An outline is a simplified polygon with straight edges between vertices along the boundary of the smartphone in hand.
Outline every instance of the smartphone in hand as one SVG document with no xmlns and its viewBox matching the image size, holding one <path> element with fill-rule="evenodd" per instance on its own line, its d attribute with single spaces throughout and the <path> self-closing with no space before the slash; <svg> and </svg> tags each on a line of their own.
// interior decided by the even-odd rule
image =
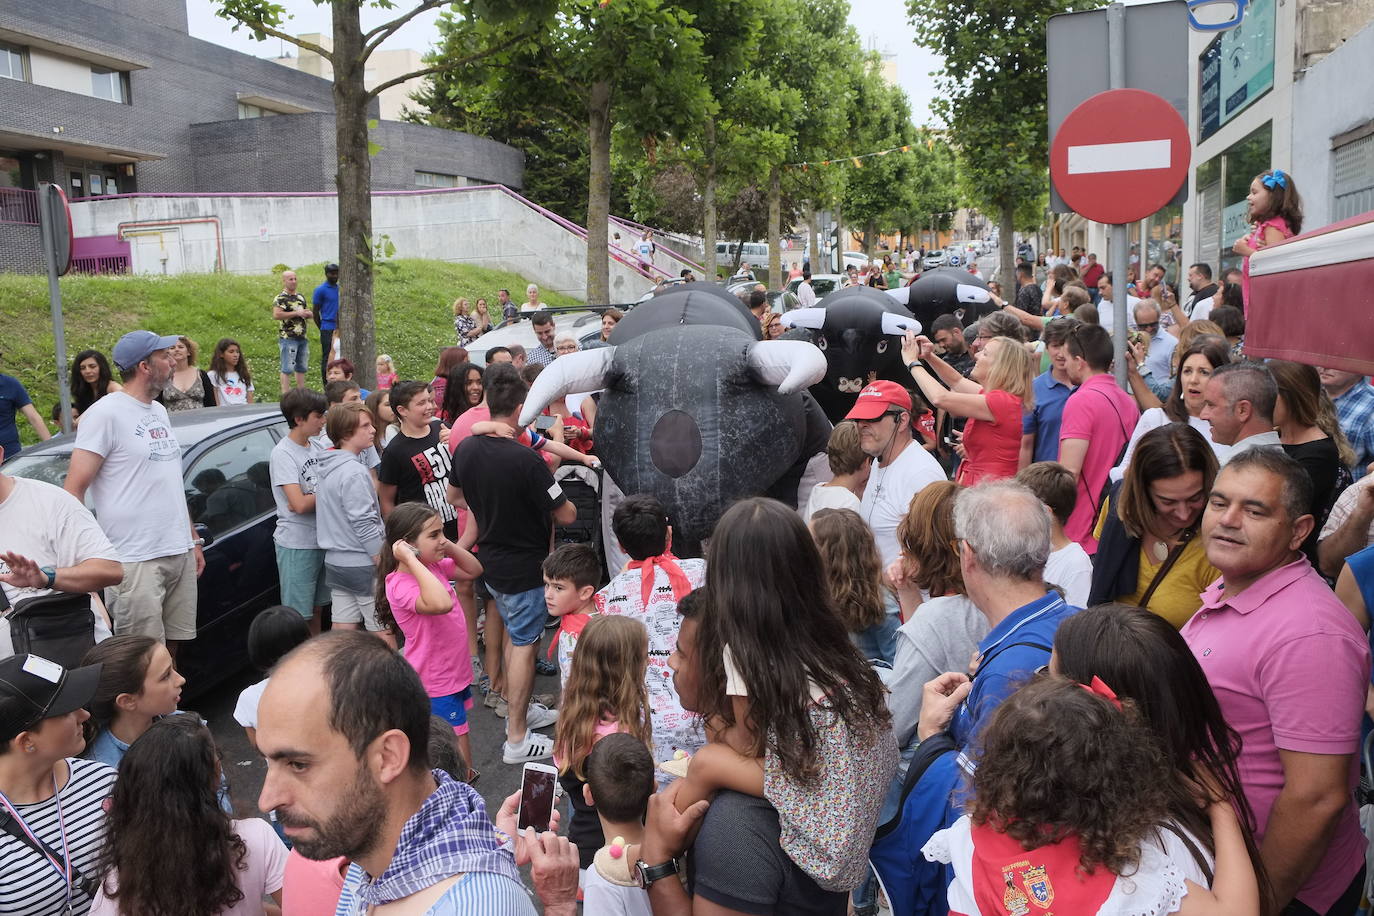
<svg viewBox="0 0 1374 916">
<path fill-rule="evenodd" d="M 522 831 L 531 827 L 538 832 L 543 832 L 549 829 L 556 795 L 557 769 L 551 765 L 531 762 L 524 765 L 518 815 L 518 828 Z"/>
</svg>

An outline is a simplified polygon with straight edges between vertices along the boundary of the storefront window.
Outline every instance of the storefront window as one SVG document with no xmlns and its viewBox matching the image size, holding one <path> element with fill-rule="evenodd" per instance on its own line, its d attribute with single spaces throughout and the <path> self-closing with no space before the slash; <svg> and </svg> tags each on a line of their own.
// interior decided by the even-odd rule
<svg viewBox="0 0 1374 916">
<path fill-rule="evenodd" d="M 1249 232 L 1247 196 L 1250 183 L 1255 176 L 1270 167 L 1272 126 L 1271 121 L 1198 168 L 1196 174 L 1199 244 L 1199 260 L 1212 266 L 1218 275 L 1226 269 L 1240 266 L 1242 258 L 1232 251 L 1233 244 Z"/>
</svg>

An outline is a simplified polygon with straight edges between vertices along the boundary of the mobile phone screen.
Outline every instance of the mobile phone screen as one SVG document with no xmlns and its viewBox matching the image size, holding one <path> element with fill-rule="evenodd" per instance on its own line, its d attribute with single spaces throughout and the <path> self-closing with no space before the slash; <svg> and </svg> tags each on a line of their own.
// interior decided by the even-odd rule
<svg viewBox="0 0 1374 916">
<path fill-rule="evenodd" d="M 535 421 L 536 430 L 540 432 L 547 432 L 556 423 L 556 417 L 545 415 L 540 415 Z"/>
<path fill-rule="evenodd" d="M 549 828 L 555 797 L 555 773 L 526 767 L 523 774 L 518 823 L 520 831 L 532 826 L 536 831 L 543 832 Z"/>
</svg>

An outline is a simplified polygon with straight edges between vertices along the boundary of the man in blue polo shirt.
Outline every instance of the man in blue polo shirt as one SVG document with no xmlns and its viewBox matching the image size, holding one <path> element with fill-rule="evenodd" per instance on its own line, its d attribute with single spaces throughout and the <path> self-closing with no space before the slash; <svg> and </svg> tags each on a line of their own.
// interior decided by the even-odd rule
<svg viewBox="0 0 1374 916">
<path fill-rule="evenodd" d="M 320 331 L 321 352 L 320 363 L 322 381 L 327 385 L 326 368 L 328 363 L 333 357 L 331 351 L 333 337 L 337 327 L 339 307 L 339 266 L 333 262 L 324 267 L 325 281 L 315 288 L 312 298 L 314 319 Z"/>
<path fill-rule="evenodd" d="M 1060 428 L 1064 406 L 1074 387 L 1068 373 L 1067 339 L 1070 331 L 1081 322 L 1071 317 L 1053 319 L 1044 327 L 1043 336 L 1051 367 L 1033 380 L 1034 408 L 1023 417 L 1023 431 L 1020 466 L 1025 467 L 1034 462 L 1058 460 Z"/>
<path fill-rule="evenodd" d="M 1047 509 L 1028 488 L 1008 480 L 981 484 L 960 492 L 955 505 L 954 520 L 963 577 L 968 596 L 992 626 L 978 646 L 978 670 L 966 697 L 955 713 L 950 728 L 955 744 L 962 749 L 976 735 L 999 704 L 1039 668 L 1047 664 L 1058 623 L 1078 610 L 1045 585 L 1041 576 L 1051 548 L 1051 524 Z"/>
</svg>

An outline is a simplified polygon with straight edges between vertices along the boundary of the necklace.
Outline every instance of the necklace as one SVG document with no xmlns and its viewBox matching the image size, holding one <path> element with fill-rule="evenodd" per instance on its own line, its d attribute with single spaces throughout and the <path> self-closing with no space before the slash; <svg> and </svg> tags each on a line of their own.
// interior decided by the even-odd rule
<svg viewBox="0 0 1374 916">
<path fill-rule="evenodd" d="M 1167 558 L 1169 553 L 1169 548 L 1166 542 L 1156 540 L 1152 547 L 1152 553 L 1157 562 L 1163 563 Z"/>
</svg>

